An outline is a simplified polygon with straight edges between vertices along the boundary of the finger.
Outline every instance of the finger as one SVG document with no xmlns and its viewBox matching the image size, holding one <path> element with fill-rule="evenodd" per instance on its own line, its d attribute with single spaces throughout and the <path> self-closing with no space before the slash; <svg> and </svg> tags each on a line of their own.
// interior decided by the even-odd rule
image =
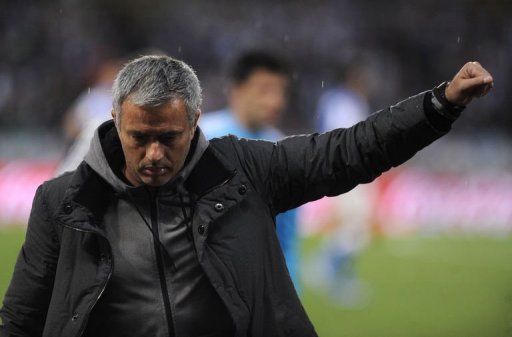
<svg viewBox="0 0 512 337">
<path fill-rule="evenodd" d="M 489 85 L 493 83 L 493 79 L 492 76 L 488 75 L 482 75 L 476 77 L 465 79 L 461 79 L 459 85 L 460 90 L 464 91 L 468 90 L 472 90 L 478 87 L 478 86 Z"/>
<path fill-rule="evenodd" d="M 467 77 L 465 78 L 473 78 L 482 76 L 485 74 L 482 68 L 477 66 L 477 65 L 471 63 L 467 68 L 467 73 L 466 71 Z"/>
<path fill-rule="evenodd" d="M 489 85 L 486 85 L 481 96 L 483 96 L 487 95 L 492 88 L 493 87 L 492 84 L 487 84 Z"/>
<path fill-rule="evenodd" d="M 475 97 L 482 97 L 488 94 L 491 89 L 492 88 L 490 84 L 486 84 L 488 85 L 477 87 L 469 91 L 470 96 Z"/>
<path fill-rule="evenodd" d="M 486 76 L 491 77 L 492 82 L 492 78 L 489 72 L 484 68 L 478 62 L 474 61 L 475 62 L 469 62 L 467 65 L 467 72 L 466 72 L 468 76 L 467 78 L 473 78 L 477 77 Z"/>
</svg>

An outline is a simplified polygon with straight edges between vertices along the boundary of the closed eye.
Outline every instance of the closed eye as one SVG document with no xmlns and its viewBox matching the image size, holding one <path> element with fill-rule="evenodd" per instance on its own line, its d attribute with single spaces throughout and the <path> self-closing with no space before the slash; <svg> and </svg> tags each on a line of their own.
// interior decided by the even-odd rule
<svg viewBox="0 0 512 337">
<path fill-rule="evenodd" d="M 148 136 L 141 134 L 132 134 L 132 138 L 138 143 L 136 144 L 142 145 L 146 143 L 148 139 Z"/>
<path fill-rule="evenodd" d="M 182 135 L 182 132 L 165 132 L 167 133 L 160 134 L 158 137 L 158 141 L 161 143 L 166 144 L 170 144 L 172 143 Z"/>
<path fill-rule="evenodd" d="M 159 142 L 162 143 L 167 144 L 172 142 L 177 138 L 176 135 L 164 135 L 166 136 L 162 136 L 158 137 Z"/>
<path fill-rule="evenodd" d="M 163 144 L 171 145 L 177 138 L 179 138 L 182 132 L 167 132 L 159 134 L 154 134 L 154 135 L 133 131 L 129 133 L 132 139 L 140 146 L 144 145 L 151 141 L 157 141 Z"/>
</svg>

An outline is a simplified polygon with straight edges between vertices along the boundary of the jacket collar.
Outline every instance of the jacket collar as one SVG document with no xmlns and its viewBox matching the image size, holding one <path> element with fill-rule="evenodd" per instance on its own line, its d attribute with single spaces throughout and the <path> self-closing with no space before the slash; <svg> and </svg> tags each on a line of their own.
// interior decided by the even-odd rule
<svg viewBox="0 0 512 337">
<path fill-rule="evenodd" d="M 185 187 L 191 192 L 200 197 L 212 189 L 226 181 L 236 174 L 236 169 L 230 165 L 227 161 L 222 161 L 218 152 L 210 146 L 207 147 L 201 158 L 193 169 L 185 183 Z"/>
<path fill-rule="evenodd" d="M 66 191 L 63 199 L 54 216 L 56 220 L 65 226 L 72 227 L 79 230 L 103 233 L 97 222 L 102 218 L 111 199 L 116 197 L 116 196 L 109 184 L 105 181 L 83 161 L 80 166 L 75 170 L 69 186 Z M 211 190 L 231 179 L 236 173 L 235 168 L 226 160 L 209 144 L 199 160 L 184 182 L 184 186 L 191 192 L 200 198 Z"/>
</svg>

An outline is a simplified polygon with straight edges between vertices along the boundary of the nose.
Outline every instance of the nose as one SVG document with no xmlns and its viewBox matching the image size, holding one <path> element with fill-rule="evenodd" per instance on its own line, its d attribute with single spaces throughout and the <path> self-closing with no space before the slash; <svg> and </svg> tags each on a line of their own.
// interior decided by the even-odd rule
<svg viewBox="0 0 512 337">
<path fill-rule="evenodd" d="M 161 144 L 157 141 L 153 142 L 151 142 L 146 149 L 146 158 L 150 161 L 154 163 L 160 161 L 164 156 L 164 149 L 162 144 Z"/>
</svg>

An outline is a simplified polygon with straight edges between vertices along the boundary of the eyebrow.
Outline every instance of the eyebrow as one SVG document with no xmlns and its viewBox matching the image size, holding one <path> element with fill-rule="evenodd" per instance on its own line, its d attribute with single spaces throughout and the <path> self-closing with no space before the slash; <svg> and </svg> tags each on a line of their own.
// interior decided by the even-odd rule
<svg viewBox="0 0 512 337">
<path fill-rule="evenodd" d="M 128 130 L 128 134 L 139 137 L 149 137 L 153 136 L 158 137 L 172 137 L 180 135 L 184 131 L 168 131 L 160 133 L 153 133 L 149 132 L 147 133 L 139 131 L 134 130 L 130 130 L 129 132 Z"/>
</svg>

